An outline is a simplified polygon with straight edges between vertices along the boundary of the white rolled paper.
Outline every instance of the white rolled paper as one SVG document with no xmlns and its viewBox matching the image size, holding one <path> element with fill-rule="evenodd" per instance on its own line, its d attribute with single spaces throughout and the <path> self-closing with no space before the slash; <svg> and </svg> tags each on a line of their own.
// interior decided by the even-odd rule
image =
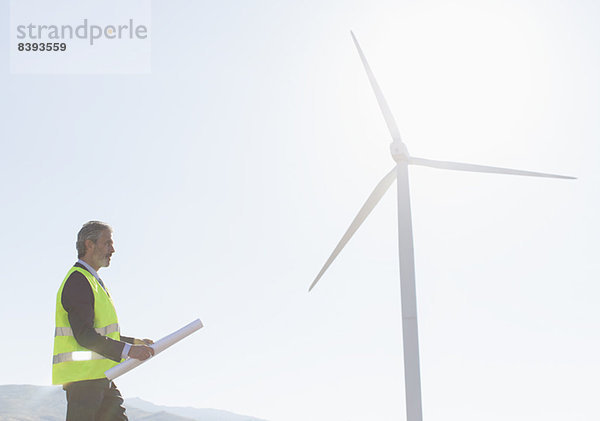
<svg viewBox="0 0 600 421">
<path fill-rule="evenodd" d="M 155 352 L 155 356 L 203 327 L 203 325 L 200 319 L 197 319 L 180 329 L 160 339 L 150 346 Z M 137 359 L 129 358 L 123 362 L 105 372 L 107 379 L 112 380 L 120 376 L 137 367 L 147 361 L 148 361 L 154 357 L 152 357 L 143 361 Z"/>
</svg>

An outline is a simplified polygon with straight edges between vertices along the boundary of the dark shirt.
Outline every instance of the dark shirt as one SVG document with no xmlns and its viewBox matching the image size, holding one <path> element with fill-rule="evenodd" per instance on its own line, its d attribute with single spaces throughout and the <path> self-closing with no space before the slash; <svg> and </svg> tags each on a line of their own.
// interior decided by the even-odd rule
<svg viewBox="0 0 600 421">
<path fill-rule="evenodd" d="M 77 342 L 82 346 L 115 361 L 120 361 L 125 343 L 133 343 L 133 338 L 121 336 L 121 341 L 115 340 L 97 333 L 94 328 L 94 295 L 91 287 L 85 276 L 76 270 L 68 278 L 65 283 L 61 298 L 62 305 L 67 312 L 70 325 L 73 331 L 74 336 Z M 73 266 L 88 270 L 82 265 L 77 263 Z"/>
</svg>

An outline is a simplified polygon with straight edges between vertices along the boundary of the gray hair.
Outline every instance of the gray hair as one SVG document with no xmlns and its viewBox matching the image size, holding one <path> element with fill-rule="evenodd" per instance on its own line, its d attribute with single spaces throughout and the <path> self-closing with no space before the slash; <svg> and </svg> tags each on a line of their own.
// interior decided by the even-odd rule
<svg viewBox="0 0 600 421">
<path fill-rule="evenodd" d="M 78 254 L 78 259 L 84 256 L 86 252 L 86 248 L 85 241 L 90 240 L 96 243 L 102 233 L 106 230 L 113 232 L 112 226 L 100 221 L 89 221 L 83 225 L 79 232 L 77 236 L 76 247 Z"/>
</svg>

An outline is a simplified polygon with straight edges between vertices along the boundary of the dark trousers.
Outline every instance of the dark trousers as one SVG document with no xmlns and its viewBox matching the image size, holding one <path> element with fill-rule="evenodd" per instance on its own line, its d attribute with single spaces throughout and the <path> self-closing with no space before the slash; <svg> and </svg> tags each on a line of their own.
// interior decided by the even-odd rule
<svg viewBox="0 0 600 421">
<path fill-rule="evenodd" d="M 125 413 L 125 409 L 122 405 L 124 401 L 119 391 L 113 382 L 106 379 L 98 379 L 84 381 L 74 382 L 64 386 L 66 393 L 68 406 L 66 421 L 127 421 L 128 419 Z"/>
</svg>

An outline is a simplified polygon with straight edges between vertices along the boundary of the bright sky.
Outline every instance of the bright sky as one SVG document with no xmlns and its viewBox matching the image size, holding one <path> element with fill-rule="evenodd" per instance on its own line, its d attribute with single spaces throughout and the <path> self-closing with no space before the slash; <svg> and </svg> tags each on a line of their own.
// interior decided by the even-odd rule
<svg viewBox="0 0 600 421">
<path fill-rule="evenodd" d="M 3 219 L 0 278 L 4 291 L 0 384 L 50 384 L 55 293 L 75 257 L 75 236 L 82 223 L 94 218 L 113 225 L 116 252 L 110 267 L 99 271 L 114 296 L 124 334 L 158 339 L 199 316 L 206 328 L 116 382 L 126 397 L 138 396 L 158 404 L 219 408 L 275 421 L 404 420 L 395 188 L 390 191 L 310 295 L 307 288 L 375 184 L 393 165 L 388 149 L 390 139 L 349 33 L 353 29 L 387 98 L 409 150 L 414 156 L 575 175 L 578 181 L 553 180 L 411 169 L 424 413 L 426 421 L 517 420 L 571 421 L 597 419 L 600 369 L 598 253 L 599 222 L 600 84 L 600 3 L 593 1 L 492 0 L 486 1 L 324 1 L 152 2 L 152 74 L 123 76 L 30 76 L 8 74 L 7 38 L 0 38 L 5 60 L 0 78 L 0 193 Z"/>
</svg>

